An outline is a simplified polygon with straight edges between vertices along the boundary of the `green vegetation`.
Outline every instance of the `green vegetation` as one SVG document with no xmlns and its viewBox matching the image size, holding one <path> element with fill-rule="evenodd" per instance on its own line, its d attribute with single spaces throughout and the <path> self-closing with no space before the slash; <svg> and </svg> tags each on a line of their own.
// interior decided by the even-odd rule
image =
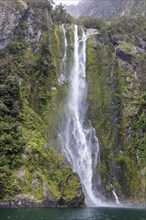
<svg viewBox="0 0 146 220">
<path fill-rule="evenodd" d="M 73 18 L 68 14 L 64 8 L 63 4 L 58 4 L 60 5 L 56 5 L 54 10 L 54 14 L 53 17 L 56 22 L 60 24 L 61 23 L 70 23 L 70 25 L 73 21 Z"/>
<path fill-rule="evenodd" d="M 82 25 L 86 28 L 91 28 L 101 30 L 105 24 L 105 19 L 101 19 L 96 17 L 86 16 L 82 16 L 84 17 L 78 17 L 80 18 L 76 19 L 76 23 L 79 25 Z"/>
<path fill-rule="evenodd" d="M 59 4 L 55 5 L 56 4 L 52 1 L 54 0 L 29 0 L 26 2 L 30 3 L 28 4 L 30 7 L 34 7 L 38 9 L 43 9 L 46 13 L 47 11 L 47 17 L 51 17 L 50 18 L 53 22 L 58 24 L 67 23 L 72 23 L 73 21 L 73 19 L 66 11 L 63 4 Z"/>
<path fill-rule="evenodd" d="M 71 201 L 77 198 L 83 198 L 83 195 L 79 179 L 65 163 L 64 158 L 58 155 L 49 144 L 50 140 L 55 139 L 54 144 L 59 145 L 56 131 L 60 122 L 60 115 L 63 110 L 64 99 L 66 94 L 67 84 L 59 85 L 57 79 L 61 70 L 62 60 L 64 53 L 64 37 L 61 25 L 55 23 L 69 22 L 68 20 L 64 21 L 63 18 L 58 18 L 53 16 L 60 16 L 56 5 L 55 11 L 52 6 L 52 2 L 44 1 L 31 1 L 24 14 L 25 19 L 21 19 L 18 26 L 14 32 L 14 37 L 8 45 L 1 51 L 0 76 L 0 120 L 1 118 L 0 129 L 1 134 L 0 141 L 0 201 L 6 201 L 11 200 L 16 201 L 18 196 L 37 202 L 42 202 L 48 199 L 53 200 L 57 200 L 62 199 L 67 201 Z M 29 16 L 32 16 L 32 6 L 34 15 L 40 16 L 38 22 L 35 18 L 31 25 L 32 33 L 29 32 L 30 27 Z M 68 35 L 68 40 L 71 44 L 72 36 L 72 31 Z M 72 47 L 68 47 L 68 53 L 71 53 Z M 64 10 L 61 5 L 60 10 Z"/>
<path fill-rule="evenodd" d="M 138 159 L 138 165 L 143 168 L 144 166 L 145 168 L 145 162 L 146 150 L 145 145 L 146 147 L 146 116 L 145 112 L 146 106 L 146 90 L 145 88 L 144 92 L 141 97 L 140 102 L 140 107 L 138 116 L 136 121 L 134 122 L 133 127 L 133 134 L 132 132 L 134 143 L 134 147 L 137 152 Z"/>
<path fill-rule="evenodd" d="M 135 16 L 131 17 L 125 17 L 113 19 L 109 21 L 105 20 L 101 20 L 94 18 L 82 18 L 77 22 L 82 23 L 87 27 L 97 28 L 98 34 L 88 37 L 87 48 L 87 70 L 88 92 L 88 100 L 90 104 L 88 116 L 96 130 L 101 146 L 101 178 L 103 185 L 109 194 L 111 191 L 110 184 L 112 183 L 119 197 L 127 200 L 144 201 L 144 188 L 145 176 L 144 172 L 145 166 L 145 158 L 146 154 L 145 149 L 146 144 L 145 123 L 145 68 L 144 33 L 146 20 L 144 16 Z M 102 22 L 103 26 L 100 26 L 100 22 Z"/>
<path fill-rule="evenodd" d="M 21 127 L 22 119 L 20 112 L 22 110 L 23 106 L 23 102 L 20 93 L 20 89 L 18 85 L 18 83 L 15 77 L 12 73 L 10 69 L 10 65 L 4 61 L 1 65 L 0 90 L 0 121 L 1 119 L 0 128 L 0 134 L 1 132 L 0 142 L 0 194 L 2 199 L 5 194 L 9 191 L 10 184 L 11 186 L 10 176 L 14 167 L 18 167 L 21 165 L 21 161 L 19 157 L 19 155 L 22 151 L 23 145 L 24 145 L 24 141 L 22 137 Z"/>
<path fill-rule="evenodd" d="M 43 120 L 33 110 L 27 106 L 24 106 L 23 113 L 24 122 L 22 130 L 23 138 L 25 139 L 26 143 L 25 147 L 21 156 L 23 162 L 23 166 L 13 173 L 13 177 L 17 178 L 17 187 L 22 190 L 18 192 L 27 195 L 29 194 L 34 196 L 36 201 L 42 201 L 47 198 L 73 200 L 77 196 L 77 192 L 80 188 L 79 179 L 76 175 L 72 173 L 72 170 L 65 165 L 63 158 L 59 158 L 56 152 L 50 147 L 46 141 L 44 134 L 44 128 L 43 124 L 44 124 Z M 69 184 L 70 181 L 72 181 L 72 185 Z M 68 187 L 70 188 L 70 192 L 68 192 Z M 22 172 L 25 175 L 21 175 Z"/>
</svg>

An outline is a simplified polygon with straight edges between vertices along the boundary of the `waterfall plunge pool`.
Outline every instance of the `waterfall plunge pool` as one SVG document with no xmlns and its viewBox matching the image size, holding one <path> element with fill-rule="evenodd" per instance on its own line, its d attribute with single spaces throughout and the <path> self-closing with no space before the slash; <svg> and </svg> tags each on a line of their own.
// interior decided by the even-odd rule
<svg viewBox="0 0 146 220">
<path fill-rule="evenodd" d="M 0 209 L 0 219 L 3 220 L 145 220 L 146 218 L 146 212 L 144 208 L 113 208 L 115 207 L 109 208 L 105 207 L 107 208 L 99 207 L 101 208 L 32 208 L 12 209 Z"/>
</svg>

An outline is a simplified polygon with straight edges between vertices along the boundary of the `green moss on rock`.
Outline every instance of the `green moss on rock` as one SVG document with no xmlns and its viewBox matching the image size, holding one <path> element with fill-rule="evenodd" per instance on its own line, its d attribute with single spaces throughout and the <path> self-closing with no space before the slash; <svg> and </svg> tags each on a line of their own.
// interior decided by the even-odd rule
<svg viewBox="0 0 146 220">
<path fill-rule="evenodd" d="M 143 158 L 145 154 L 143 146 L 145 145 L 145 130 L 144 128 L 145 108 L 141 103 L 141 97 L 143 97 L 144 91 L 143 84 L 141 81 L 141 76 L 144 81 L 144 65 L 145 67 L 144 51 L 138 46 L 138 42 L 134 40 L 137 35 L 137 29 L 135 28 L 129 35 L 133 34 L 133 39 L 127 38 L 126 36 L 128 32 L 125 23 L 125 28 L 123 30 L 123 38 L 121 42 L 121 33 L 117 31 L 116 39 L 114 39 L 115 33 L 113 32 L 108 33 L 108 29 L 115 29 L 119 27 L 114 26 L 115 21 L 113 21 L 109 24 L 105 24 L 110 27 L 101 28 L 101 34 L 88 37 L 87 46 L 87 71 L 88 93 L 88 102 L 90 103 L 89 107 L 88 116 L 96 130 L 100 142 L 101 160 L 101 166 L 100 170 L 101 174 L 101 181 L 107 192 L 106 196 L 112 197 L 112 189 L 110 184 L 112 184 L 117 194 L 121 199 L 131 201 L 139 202 L 144 202 L 144 177 L 141 171 L 145 166 Z M 120 18 L 117 22 L 120 28 Z M 142 103 L 145 103 L 144 98 Z"/>
</svg>

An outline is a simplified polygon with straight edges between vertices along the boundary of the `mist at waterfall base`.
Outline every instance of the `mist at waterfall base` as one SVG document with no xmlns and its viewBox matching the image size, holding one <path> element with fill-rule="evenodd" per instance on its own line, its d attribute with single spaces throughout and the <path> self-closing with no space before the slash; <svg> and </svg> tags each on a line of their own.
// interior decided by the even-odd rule
<svg viewBox="0 0 146 220">
<path fill-rule="evenodd" d="M 0 209 L 0 219 L 3 220 L 55 220 L 145 220 L 146 214 L 144 209 L 124 208 L 103 208 L 98 208 L 59 208 L 34 208 L 24 209 Z"/>
</svg>

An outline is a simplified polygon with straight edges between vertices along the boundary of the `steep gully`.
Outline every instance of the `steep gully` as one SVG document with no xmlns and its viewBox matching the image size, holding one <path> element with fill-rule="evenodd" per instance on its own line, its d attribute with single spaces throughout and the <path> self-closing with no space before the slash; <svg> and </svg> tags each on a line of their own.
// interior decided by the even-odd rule
<svg viewBox="0 0 146 220">
<path fill-rule="evenodd" d="M 99 143 L 96 134 L 95 130 L 89 121 L 86 117 L 87 105 L 86 97 L 87 93 L 86 76 L 86 42 L 87 38 L 83 29 L 82 30 L 82 39 L 80 39 L 78 32 L 78 27 L 76 24 L 74 27 L 74 52 L 73 63 L 68 77 L 69 79 L 70 91 L 67 99 L 62 129 L 63 130 L 62 137 L 62 146 L 63 152 L 65 156 L 70 163 L 74 172 L 78 173 L 81 181 L 85 196 L 85 204 L 88 206 L 105 206 L 109 205 L 105 202 L 105 199 L 100 192 L 100 180 L 99 167 L 100 163 L 99 148 Z M 62 27 L 64 35 L 64 42 L 65 50 L 63 60 L 64 64 L 67 59 L 67 44 L 66 31 L 63 25 Z M 113 189 L 113 194 L 115 198 L 116 203 L 119 204 L 118 198 L 116 194 Z"/>
</svg>

